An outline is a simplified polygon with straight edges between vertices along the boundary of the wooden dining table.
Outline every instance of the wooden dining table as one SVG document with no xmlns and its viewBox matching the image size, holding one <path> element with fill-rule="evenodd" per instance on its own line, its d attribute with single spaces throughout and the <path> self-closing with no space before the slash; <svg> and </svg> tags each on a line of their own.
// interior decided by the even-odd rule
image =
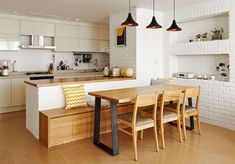
<svg viewBox="0 0 235 164">
<path fill-rule="evenodd" d="M 100 148 L 106 152 L 114 156 L 119 154 L 119 148 L 118 129 L 118 119 L 117 108 L 117 104 L 120 104 L 134 102 L 137 95 L 150 94 L 156 93 L 161 94 L 165 91 L 168 91 L 181 90 L 183 94 L 187 88 L 194 88 L 191 86 L 167 85 L 154 85 L 152 86 L 136 87 L 132 88 L 128 88 L 109 90 L 93 92 L 89 92 L 88 94 L 92 96 L 95 96 L 95 107 L 94 126 L 94 130 L 93 143 Z M 110 147 L 104 144 L 100 141 L 100 127 L 101 107 L 101 99 L 105 100 L 110 101 L 111 126 L 112 132 L 112 147 Z M 194 129 L 194 118 L 190 116 L 190 127 L 187 129 L 191 130 Z M 190 97 L 188 100 L 188 105 L 192 106 L 192 100 Z"/>
</svg>

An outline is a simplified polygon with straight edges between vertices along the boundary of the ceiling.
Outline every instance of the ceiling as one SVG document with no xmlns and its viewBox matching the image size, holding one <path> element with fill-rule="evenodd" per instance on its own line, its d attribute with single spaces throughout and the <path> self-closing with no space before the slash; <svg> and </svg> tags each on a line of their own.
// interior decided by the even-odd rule
<svg viewBox="0 0 235 164">
<path fill-rule="evenodd" d="M 20 15 L 33 16 L 53 18 L 73 21 L 76 19 L 80 21 L 97 22 L 107 22 L 109 14 L 129 9 L 128 8 L 128 0 L 1 0 L 0 7 L 0 13 L 15 14 Z M 162 11 L 171 9 L 172 7 L 173 0 L 156 0 L 157 9 Z M 131 0 L 132 6 L 139 6 L 149 8 L 151 8 L 152 0 Z M 177 7 L 184 6 L 204 1 L 206 0 L 176 0 Z"/>
</svg>

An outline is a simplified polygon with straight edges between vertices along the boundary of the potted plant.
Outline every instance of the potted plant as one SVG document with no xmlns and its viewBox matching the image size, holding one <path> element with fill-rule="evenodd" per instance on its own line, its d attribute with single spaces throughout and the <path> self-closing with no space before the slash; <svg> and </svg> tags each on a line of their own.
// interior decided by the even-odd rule
<svg viewBox="0 0 235 164">
<path fill-rule="evenodd" d="M 222 40 L 222 35 L 224 31 L 223 28 L 215 28 L 215 29 L 210 31 L 213 33 L 212 38 L 212 40 Z"/>
<path fill-rule="evenodd" d="M 197 41 L 201 41 L 201 34 L 199 34 L 195 36 L 197 40 Z"/>
<path fill-rule="evenodd" d="M 205 34 L 201 34 L 202 41 L 207 41 L 207 33 L 203 33 Z"/>
</svg>

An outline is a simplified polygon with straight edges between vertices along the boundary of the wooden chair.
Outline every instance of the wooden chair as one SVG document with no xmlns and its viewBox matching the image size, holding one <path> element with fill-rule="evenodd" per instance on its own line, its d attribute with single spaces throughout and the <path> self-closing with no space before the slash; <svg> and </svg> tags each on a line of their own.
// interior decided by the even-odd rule
<svg viewBox="0 0 235 164">
<path fill-rule="evenodd" d="M 192 116 L 196 117 L 197 119 L 197 123 L 199 135 L 201 135 L 201 129 L 199 113 L 199 103 L 200 91 L 200 87 L 196 87 L 198 88 L 187 88 L 184 95 L 183 103 L 181 107 L 182 117 L 183 130 L 184 136 L 185 141 L 186 139 L 186 118 Z M 196 98 L 196 103 L 195 107 L 187 105 L 188 98 Z"/>
<path fill-rule="evenodd" d="M 154 133 L 155 142 L 156 146 L 156 151 L 159 151 L 158 141 L 157 130 L 157 126 L 156 122 L 157 118 L 156 119 L 157 113 L 156 115 L 157 109 L 157 100 L 158 96 L 157 94 L 154 94 L 150 95 L 138 95 L 136 98 L 133 113 L 120 114 L 118 119 L 119 123 L 125 124 L 126 126 L 131 128 L 132 130 L 133 131 L 129 132 L 124 129 L 120 129 L 119 127 L 119 130 L 127 134 L 132 136 L 133 140 L 134 154 L 134 159 L 137 160 L 137 139 L 138 131 L 144 132 L 143 131 L 144 129 L 151 128 L 153 127 Z M 153 114 L 152 117 L 147 117 L 141 114 L 141 113 L 139 110 L 139 108 L 147 107 L 148 106 L 152 106 L 152 110 Z"/>
<path fill-rule="evenodd" d="M 177 121 L 177 124 L 179 136 L 179 141 L 182 142 L 181 124 L 181 122 L 180 117 L 181 119 L 180 112 L 180 99 L 181 91 L 179 90 L 175 90 L 177 91 L 164 91 L 161 97 L 161 105 L 157 112 L 157 120 L 160 125 L 160 129 L 162 144 L 162 148 L 165 149 L 165 143 L 164 128 L 164 124 L 167 123 L 174 121 Z M 165 104 L 173 101 L 176 102 L 177 105 L 171 110 L 166 110 L 165 108 Z M 146 114 L 149 113 L 149 114 L 152 113 L 151 111 L 147 110 L 145 110 Z"/>
</svg>

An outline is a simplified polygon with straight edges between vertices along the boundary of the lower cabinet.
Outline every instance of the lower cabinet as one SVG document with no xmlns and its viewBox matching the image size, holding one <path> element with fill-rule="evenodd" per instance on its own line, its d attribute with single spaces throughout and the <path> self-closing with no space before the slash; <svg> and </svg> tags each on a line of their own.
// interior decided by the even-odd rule
<svg viewBox="0 0 235 164">
<path fill-rule="evenodd" d="M 11 87 L 12 89 L 11 88 L 12 96 L 12 106 L 25 105 L 26 101 L 26 92 L 25 85 L 24 81 L 29 80 L 26 78 L 22 78 L 18 79 L 12 79 Z"/>
<path fill-rule="evenodd" d="M 29 79 L 25 78 L 18 78 L 16 79 L 0 79 L 0 108 L 3 108 L 17 106 L 25 105 L 26 101 L 25 97 L 26 95 L 25 90 L 25 86 L 24 81 Z"/>
<path fill-rule="evenodd" d="M 1 79 L 0 82 L 0 107 L 7 107 L 11 106 L 11 100 L 12 102 L 11 98 L 12 92 L 11 94 L 12 89 L 11 84 L 11 79 Z"/>
</svg>

